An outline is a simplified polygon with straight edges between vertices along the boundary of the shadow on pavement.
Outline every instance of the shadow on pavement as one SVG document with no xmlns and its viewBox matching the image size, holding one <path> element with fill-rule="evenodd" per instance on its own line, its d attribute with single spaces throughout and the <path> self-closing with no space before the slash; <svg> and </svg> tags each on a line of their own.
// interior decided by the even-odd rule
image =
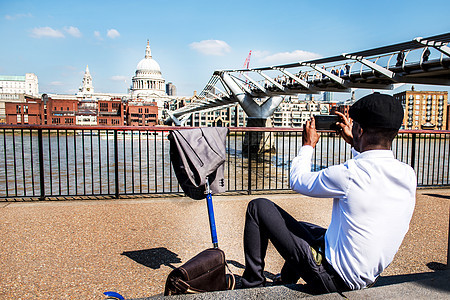
<svg viewBox="0 0 450 300">
<path fill-rule="evenodd" d="M 155 269 L 159 269 L 163 265 L 167 266 L 173 269 L 176 269 L 171 263 L 180 263 L 182 262 L 178 255 L 164 247 L 157 247 L 159 248 L 145 249 L 147 250 L 128 251 L 124 252 L 120 255 L 124 255 L 138 263 L 150 268 Z"/>
<path fill-rule="evenodd" d="M 431 193 L 425 193 L 424 195 L 435 197 L 447 199 L 450 199 L 450 196 L 446 195 L 443 195 Z"/>
<path fill-rule="evenodd" d="M 450 282 L 450 270 L 441 270 L 439 271 L 422 273 L 399 275 L 385 276 L 381 276 L 376 283 L 375 287 L 387 286 L 388 285 L 404 283 L 411 282 L 417 282 L 417 284 L 425 288 L 430 288 L 438 290 L 446 291 L 450 291 L 450 287 L 448 283 Z M 427 264 L 429 265 L 433 263 Z"/>
</svg>

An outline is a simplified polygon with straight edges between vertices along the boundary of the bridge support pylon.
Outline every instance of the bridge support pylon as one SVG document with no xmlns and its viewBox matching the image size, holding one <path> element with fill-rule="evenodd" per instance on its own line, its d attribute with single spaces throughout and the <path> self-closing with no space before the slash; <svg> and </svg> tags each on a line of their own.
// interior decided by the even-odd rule
<svg viewBox="0 0 450 300">
<path fill-rule="evenodd" d="M 273 139 L 270 138 L 270 132 L 263 132 L 249 131 L 245 133 L 243 144 L 243 153 L 245 157 L 249 157 L 258 159 L 262 158 L 265 154 L 269 154 L 276 151 L 273 143 Z M 247 121 L 247 127 L 271 127 L 271 123 L 270 119 L 248 118 Z"/>
<path fill-rule="evenodd" d="M 278 106 L 283 101 L 284 97 L 280 96 L 274 96 L 262 98 L 258 98 L 261 104 L 255 101 L 255 97 L 252 96 L 243 85 L 234 79 L 226 72 L 219 73 L 223 84 L 231 91 L 232 95 L 239 103 L 247 115 L 248 117 L 246 127 L 270 127 L 270 117 Z M 245 133 L 243 148 L 243 154 L 247 157 L 249 153 L 256 153 L 258 154 L 270 152 L 274 150 L 274 146 L 270 144 L 269 133 L 252 132 L 250 131 Z M 259 157 L 253 155 L 249 157 Z"/>
</svg>

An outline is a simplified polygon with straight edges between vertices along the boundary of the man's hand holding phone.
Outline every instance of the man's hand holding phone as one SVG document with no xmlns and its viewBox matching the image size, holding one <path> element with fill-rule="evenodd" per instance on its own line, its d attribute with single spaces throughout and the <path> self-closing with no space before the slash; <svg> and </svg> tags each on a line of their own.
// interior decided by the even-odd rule
<svg viewBox="0 0 450 300">
<path fill-rule="evenodd" d="M 346 142 L 352 146 L 353 146 L 353 138 L 352 129 L 353 123 L 352 125 L 352 120 L 348 118 L 343 114 L 340 112 L 334 112 L 339 116 L 340 121 L 335 124 L 339 127 L 337 131 L 339 134 L 345 141 Z"/>
<path fill-rule="evenodd" d="M 304 125 L 302 137 L 303 146 L 308 145 L 312 146 L 314 148 L 318 141 L 320 137 L 320 136 L 315 127 L 315 119 L 312 117 L 309 122 L 308 120 L 305 125 Z"/>
</svg>

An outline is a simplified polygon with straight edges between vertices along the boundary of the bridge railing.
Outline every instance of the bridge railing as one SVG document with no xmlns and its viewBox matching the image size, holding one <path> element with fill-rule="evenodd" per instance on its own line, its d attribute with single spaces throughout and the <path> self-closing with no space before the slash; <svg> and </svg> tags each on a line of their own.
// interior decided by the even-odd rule
<svg viewBox="0 0 450 300">
<path fill-rule="evenodd" d="M 421 48 L 409 49 L 386 54 L 376 55 L 364 58 L 377 65 L 389 70 L 397 72 L 408 71 L 411 66 L 418 65 L 423 69 L 431 68 L 435 63 L 440 64 L 444 58 L 444 54 L 433 48 L 425 46 Z M 376 75 L 377 72 L 360 61 L 349 59 L 343 57 L 342 61 L 324 64 L 319 67 L 343 79 L 348 80 L 354 78 L 366 78 L 371 75 Z M 303 67 L 293 67 L 290 72 L 309 83 L 314 85 L 314 82 L 329 81 L 328 77 L 315 70 L 312 70 L 304 65 Z M 266 72 L 274 81 L 289 89 L 299 89 L 301 85 L 293 79 L 275 69 L 266 71 Z M 256 82 L 271 92 L 281 92 L 278 87 L 264 79 L 257 79 Z M 261 93 L 260 89 L 254 84 L 244 79 L 233 76 L 236 80 L 240 79 L 241 83 L 254 93 Z M 250 71 L 245 73 L 255 73 Z"/>
<path fill-rule="evenodd" d="M 97 196 L 119 197 L 125 195 L 181 194 L 182 193 L 172 169 L 167 136 L 170 130 L 180 129 L 180 127 L 145 127 L 59 126 L 1 126 L 0 131 L 0 199 L 18 198 L 47 199 L 56 197 Z M 228 192 L 251 192 L 289 191 L 289 166 L 301 146 L 301 130 L 288 128 L 231 128 L 226 141 L 227 157 L 225 164 L 226 187 Z M 450 161 L 450 131 L 401 131 L 392 146 L 396 158 L 414 167 L 416 172 L 419 186 L 450 186 L 449 168 Z M 323 132 L 313 156 L 313 169 L 317 170 L 346 161 L 351 155 L 350 146 L 332 132 Z M 249 151 L 250 147 L 245 147 L 245 134 L 252 141 L 251 135 L 259 135 L 262 139 L 261 152 L 256 154 Z"/>
</svg>

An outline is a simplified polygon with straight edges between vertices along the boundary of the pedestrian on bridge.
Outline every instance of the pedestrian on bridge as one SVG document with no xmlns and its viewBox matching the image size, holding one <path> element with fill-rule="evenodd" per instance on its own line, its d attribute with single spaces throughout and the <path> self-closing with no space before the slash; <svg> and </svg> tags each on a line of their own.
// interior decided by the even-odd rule
<svg viewBox="0 0 450 300">
<path fill-rule="evenodd" d="M 389 95 L 375 93 L 362 98 L 353 104 L 349 111 L 350 119 L 339 113 L 341 121 L 337 123 L 341 137 L 352 146 L 353 158 L 342 164 L 329 167 L 317 172 L 311 172 L 311 163 L 315 147 L 320 137 L 315 128 L 314 118 L 308 121 L 303 130 L 303 145 L 299 151 L 298 156 L 293 159 L 290 174 L 290 183 L 293 190 L 305 195 L 314 197 L 333 198 L 332 217 L 328 229 L 312 224 L 296 220 L 276 204 L 267 199 L 261 198 L 250 201 L 247 209 L 244 234 L 245 270 L 242 277 L 242 287 L 265 286 L 264 261 L 269 239 L 285 261 L 281 274 L 273 281 L 284 284 L 296 283 L 300 277 L 305 280 L 312 293 L 342 292 L 370 287 L 381 273 L 392 261 L 408 229 L 415 203 L 416 179 L 415 172 L 410 166 L 395 159 L 391 149 L 392 141 L 397 134 L 403 119 L 403 109 L 401 103 Z"/>
<path fill-rule="evenodd" d="M 397 55 L 397 61 L 396 66 L 399 67 L 397 66 L 402 66 L 405 55 L 404 56 L 404 52 L 402 49 Z"/>
</svg>

